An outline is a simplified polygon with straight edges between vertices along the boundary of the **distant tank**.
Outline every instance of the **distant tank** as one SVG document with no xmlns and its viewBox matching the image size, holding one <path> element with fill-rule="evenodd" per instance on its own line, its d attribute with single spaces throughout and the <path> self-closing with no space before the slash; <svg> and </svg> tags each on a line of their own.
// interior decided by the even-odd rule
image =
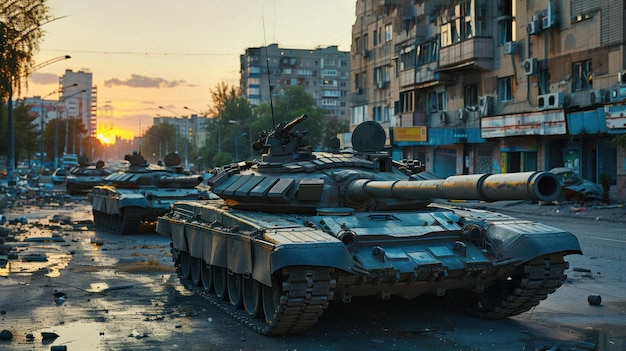
<svg viewBox="0 0 626 351">
<path fill-rule="evenodd" d="M 149 165 L 141 154 L 135 153 L 124 157 L 129 163 L 128 169 L 111 174 L 103 179 L 104 185 L 94 187 L 89 194 L 95 225 L 99 227 L 126 234 L 138 232 L 142 222 L 156 222 L 158 216 L 165 214 L 169 209 L 172 203 L 179 200 L 195 200 L 216 197 L 204 190 L 194 188 L 204 180 L 201 175 L 187 175 L 183 174 L 179 156 L 175 153 L 168 154 L 165 159 L 165 166 L 159 166 Z"/>
<path fill-rule="evenodd" d="M 394 162 L 382 149 L 386 140 L 385 130 L 376 122 L 365 122 L 354 129 L 351 150 L 340 150 L 337 140 L 331 153 L 312 152 L 305 144 L 306 132 L 294 130 L 306 117 L 302 115 L 289 123 L 282 123 L 262 135 L 253 146 L 264 153 L 259 161 L 242 162 L 217 168 L 202 186 L 219 196 L 219 200 L 178 202 L 157 221 L 157 232 L 171 238 L 173 259 L 186 286 L 204 296 L 264 336 L 302 333 L 310 330 L 331 301 L 350 302 L 354 297 L 377 296 L 384 300 L 396 295 L 410 300 L 426 293 L 446 297 L 460 309 L 482 318 L 495 319 L 516 315 L 529 310 L 562 285 L 568 265 L 563 256 L 582 253 L 576 236 L 559 229 L 493 212 L 431 203 L 433 199 L 518 200 L 549 201 L 559 194 L 559 181 L 550 172 L 533 172 L 453 176 L 445 179 L 433 179 L 417 161 Z"/>
</svg>

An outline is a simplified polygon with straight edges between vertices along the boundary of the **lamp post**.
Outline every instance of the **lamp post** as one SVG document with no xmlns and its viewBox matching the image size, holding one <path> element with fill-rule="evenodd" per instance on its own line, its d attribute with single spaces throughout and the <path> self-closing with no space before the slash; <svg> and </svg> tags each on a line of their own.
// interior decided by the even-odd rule
<svg viewBox="0 0 626 351">
<path fill-rule="evenodd" d="M 239 140 L 243 137 L 247 136 L 249 134 L 245 132 L 236 137 L 235 142 L 235 150 L 236 154 L 235 156 L 236 162 L 240 162 L 239 161 L 238 144 Z"/>
<path fill-rule="evenodd" d="M 41 129 L 40 142 L 40 155 L 41 159 L 40 170 L 43 170 L 44 166 L 44 162 L 45 144 L 44 139 L 45 141 L 44 129 L 45 123 L 44 118 L 45 120 L 46 113 L 44 109 L 44 102 L 46 98 L 56 93 L 62 92 L 66 88 L 77 86 L 77 82 L 73 84 L 68 86 L 64 86 L 49 93 L 41 98 L 41 108 L 40 125 Z"/>
<path fill-rule="evenodd" d="M 19 79 L 24 77 L 15 77 L 11 74 L 9 77 L 7 111 L 7 135 L 8 143 L 7 154 L 7 163 L 8 179 L 10 183 L 14 181 L 15 157 L 15 141 L 13 107 L 13 83 L 15 79 Z M 38 64 L 34 65 L 29 73 L 34 72 L 50 64 L 72 58 L 68 55 L 64 55 L 43 62 Z"/>
<path fill-rule="evenodd" d="M 75 95 L 83 92 L 87 90 L 82 90 L 66 97 L 62 97 L 57 103 L 55 109 L 57 112 L 57 120 L 55 124 L 55 148 L 54 146 L 55 157 L 54 161 L 57 168 L 60 167 L 59 156 L 58 158 L 59 140 L 59 115 L 58 108 L 60 103 L 65 101 L 66 99 L 70 98 Z M 66 122 L 66 132 L 67 130 L 67 120 Z M 67 136 L 67 131 L 66 134 Z M 67 145 L 67 140 L 66 143 Z"/>
<path fill-rule="evenodd" d="M 69 117 L 67 114 L 67 109 L 66 111 L 65 136 L 64 155 L 68 153 L 69 135 Z M 71 95 L 66 98 L 63 99 L 65 100 L 71 98 L 79 94 L 83 93 L 87 91 L 86 89 L 83 89 Z"/>
</svg>

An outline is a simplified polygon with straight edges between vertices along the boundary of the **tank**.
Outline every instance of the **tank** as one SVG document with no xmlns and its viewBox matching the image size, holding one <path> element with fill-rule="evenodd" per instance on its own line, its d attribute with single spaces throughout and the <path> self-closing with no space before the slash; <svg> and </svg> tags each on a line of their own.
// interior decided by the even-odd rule
<svg viewBox="0 0 626 351">
<path fill-rule="evenodd" d="M 549 172 L 530 172 L 499 174 L 461 175 L 440 179 L 427 172 L 418 160 L 393 161 L 383 149 L 386 139 L 385 130 L 376 122 L 366 122 L 357 126 L 352 135 L 352 149 L 340 149 L 336 139 L 330 152 L 313 152 L 306 144 L 306 132 L 294 128 L 307 117 L 301 116 L 288 123 L 282 123 L 261 135 L 254 147 L 262 152 L 261 160 L 241 162 L 217 168 L 201 186 L 219 196 L 218 200 L 176 202 L 157 222 L 157 232 L 171 238 L 172 258 L 186 287 L 205 297 L 244 324 L 265 335 L 299 334 L 311 329 L 329 304 L 350 303 L 353 298 L 377 296 L 382 300 L 393 298 L 413 299 L 428 294 L 439 296 L 458 309 L 482 318 L 497 319 L 516 315 L 529 310 L 562 285 L 568 265 L 564 258 L 571 254 L 582 254 L 577 238 L 572 234 L 546 225 L 494 212 L 461 207 L 457 202 L 433 201 L 437 199 L 494 201 L 513 200 L 549 201 L 558 195 L 560 187 L 557 178 Z"/>
<path fill-rule="evenodd" d="M 180 166 L 180 158 L 177 153 L 168 154 L 165 159 L 165 166 L 157 165 L 149 165 L 141 154 L 135 153 L 126 155 L 125 159 L 129 164 L 126 170 L 113 173 L 102 179 L 105 185 L 95 186 L 88 195 L 92 205 L 94 224 L 98 227 L 125 234 L 140 232 L 140 226 L 144 223 L 156 223 L 158 216 L 165 214 L 169 209 L 172 203 L 179 200 L 197 200 L 203 198 L 208 198 L 212 195 L 204 190 L 195 188 L 202 182 L 203 177 L 199 175 L 185 175 Z"/>
</svg>

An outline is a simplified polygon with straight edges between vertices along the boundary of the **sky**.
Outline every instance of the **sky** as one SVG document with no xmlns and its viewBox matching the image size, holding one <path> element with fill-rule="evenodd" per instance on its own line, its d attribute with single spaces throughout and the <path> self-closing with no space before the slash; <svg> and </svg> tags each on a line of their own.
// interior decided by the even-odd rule
<svg viewBox="0 0 626 351">
<path fill-rule="evenodd" d="M 239 87 L 239 58 L 247 48 L 267 46 L 276 43 L 282 48 L 311 49 L 318 47 L 338 46 L 339 50 L 350 51 L 351 29 L 355 21 L 355 0 L 98 0 L 47 0 L 51 15 L 59 19 L 43 25 L 44 35 L 35 59 L 35 65 L 63 55 L 70 55 L 71 59 L 54 63 L 41 68 L 30 76 L 27 88 L 22 89 L 21 97 L 46 96 L 58 88 L 59 77 L 67 70 L 91 72 L 98 97 L 98 131 L 102 139 L 111 139 L 115 135 L 130 138 L 139 135 L 149 127 L 156 116 L 181 116 L 206 111 L 210 105 L 210 89 L 215 89 L 218 83 L 225 82 L 232 86 Z"/>
</svg>

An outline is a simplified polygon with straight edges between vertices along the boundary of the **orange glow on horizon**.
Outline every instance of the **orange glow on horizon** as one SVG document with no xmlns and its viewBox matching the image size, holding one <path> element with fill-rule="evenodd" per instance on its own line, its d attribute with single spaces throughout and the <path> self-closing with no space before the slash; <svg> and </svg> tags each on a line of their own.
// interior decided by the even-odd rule
<svg viewBox="0 0 626 351">
<path fill-rule="evenodd" d="M 96 134 L 96 138 L 100 140 L 103 144 L 107 145 L 111 145 L 115 144 L 115 141 L 118 137 L 122 139 L 128 140 L 132 140 L 134 137 L 134 133 L 130 131 L 124 129 L 116 128 L 110 128 L 105 130 L 98 130 Z"/>
</svg>

